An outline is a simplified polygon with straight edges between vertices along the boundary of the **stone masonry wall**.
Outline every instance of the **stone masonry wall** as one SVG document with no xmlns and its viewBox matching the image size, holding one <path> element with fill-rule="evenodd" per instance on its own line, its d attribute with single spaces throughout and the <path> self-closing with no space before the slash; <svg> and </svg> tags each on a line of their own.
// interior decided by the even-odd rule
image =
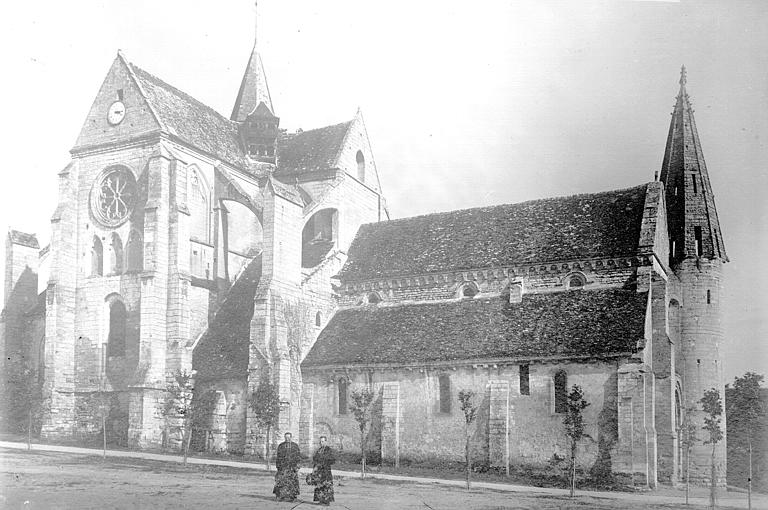
<svg viewBox="0 0 768 510">
<path fill-rule="evenodd" d="M 509 424 L 509 458 L 512 465 L 526 464 L 544 466 L 554 454 L 565 456 L 568 450 L 562 423 L 563 415 L 554 413 L 554 372 L 563 369 L 568 375 L 567 385 L 579 384 L 584 388 L 587 399 L 591 404 L 585 412 L 588 433 L 595 439 L 606 435 L 614 438 L 616 431 L 616 362 L 605 361 L 586 364 L 572 363 L 538 363 L 530 365 L 530 395 L 520 395 L 519 366 L 426 366 L 420 369 L 385 369 L 368 372 L 323 372 L 308 371 L 304 376 L 306 390 L 313 391 L 314 437 L 328 433 L 330 445 L 342 451 L 359 451 L 359 433 L 352 413 L 340 414 L 338 407 L 338 378 L 349 378 L 349 390 L 370 384 L 380 398 L 385 390 L 390 398 L 396 383 L 399 396 L 399 438 L 395 438 L 392 410 L 385 412 L 390 421 L 380 424 L 383 429 L 381 441 L 385 462 L 393 462 L 396 454 L 400 459 L 462 461 L 464 453 L 464 418 L 456 398 L 460 389 L 470 389 L 476 392 L 476 401 L 480 407 L 477 424 L 472 431 L 472 452 L 475 460 L 501 466 L 504 461 L 506 442 L 499 434 L 501 424 Z M 615 446 L 610 442 L 584 442 L 579 449 L 579 465 L 588 470 L 598 458 L 599 448 L 605 448 L 610 454 Z M 450 379 L 451 407 L 448 413 L 440 413 L 438 377 L 446 374 Z M 508 388 L 508 407 L 493 393 L 491 388 Z M 399 451 L 393 450 L 395 443 L 399 444 Z"/>
</svg>

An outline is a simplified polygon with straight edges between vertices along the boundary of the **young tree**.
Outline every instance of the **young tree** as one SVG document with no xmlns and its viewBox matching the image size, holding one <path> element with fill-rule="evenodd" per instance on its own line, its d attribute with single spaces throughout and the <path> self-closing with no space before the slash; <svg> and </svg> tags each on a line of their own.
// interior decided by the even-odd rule
<svg viewBox="0 0 768 510">
<path fill-rule="evenodd" d="M 25 411 L 23 417 L 20 416 L 20 422 L 23 418 L 23 428 L 26 432 L 28 450 L 31 449 L 31 442 L 33 431 L 39 427 L 40 422 L 50 406 L 50 399 L 45 397 L 32 371 L 24 367 L 18 378 L 16 378 L 17 383 L 13 391 L 13 397 L 16 401 L 19 409 Z"/>
<path fill-rule="evenodd" d="M 83 399 L 79 402 L 77 414 L 87 416 L 92 419 L 98 418 L 99 425 L 102 438 L 103 458 L 106 458 L 106 419 L 109 413 L 110 403 L 110 397 L 108 392 L 103 391 L 100 387 L 98 390 L 91 392 L 83 397 Z"/>
<path fill-rule="evenodd" d="M 575 492 L 576 476 L 576 455 L 578 442 L 590 436 L 585 431 L 583 415 L 583 410 L 590 405 L 584 398 L 584 394 L 582 388 L 578 385 L 573 385 L 572 389 L 568 396 L 567 405 L 567 412 L 563 418 L 563 423 L 570 442 L 570 462 L 569 466 L 570 482 L 570 496 L 573 497 Z"/>
<path fill-rule="evenodd" d="M 270 467 L 270 431 L 278 425 L 280 406 L 279 398 L 275 386 L 272 385 L 268 377 L 264 377 L 255 391 L 251 395 L 249 404 L 251 409 L 254 413 L 257 425 L 259 429 L 265 432 L 266 442 L 265 458 L 267 471 Z"/>
<path fill-rule="evenodd" d="M 715 458 L 716 446 L 723 438 L 723 434 L 721 426 L 721 418 L 723 410 L 722 401 L 720 394 L 717 389 L 713 388 L 706 391 L 700 401 L 703 410 L 705 414 L 703 430 L 707 431 L 709 435 L 709 439 L 704 444 L 712 444 L 711 459 L 710 502 L 711 507 L 715 509 L 716 501 L 716 487 L 717 483 Z"/>
<path fill-rule="evenodd" d="M 365 437 L 366 429 L 371 421 L 371 410 L 374 399 L 374 394 L 368 387 L 364 387 L 353 390 L 351 394 L 351 403 L 350 408 L 358 424 L 360 431 L 360 440 L 362 456 L 361 467 L 361 478 L 365 478 L 366 460 L 366 444 Z"/>
<path fill-rule="evenodd" d="M 747 470 L 748 506 L 751 510 L 751 500 L 753 469 L 753 449 L 754 441 L 761 429 L 761 421 L 766 412 L 763 401 L 760 397 L 760 386 L 765 376 L 748 371 L 744 376 L 735 378 L 733 387 L 726 386 L 726 407 L 728 446 L 738 450 L 741 456 L 746 449 L 747 457 Z"/>
<path fill-rule="evenodd" d="M 172 375 L 173 379 L 167 386 L 168 397 L 162 412 L 166 418 L 181 418 L 184 433 L 182 437 L 183 457 L 183 464 L 186 466 L 193 430 L 198 423 L 210 417 L 216 398 L 216 392 L 211 390 L 203 393 L 195 394 L 194 379 L 196 371 L 190 373 L 185 370 L 180 370 Z"/>
<path fill-rule="evenodd" d="M 466 475 L 466 482 L 467 490 L 470 490 L 471 465 L 470 452 L 470 425 L 474 422 L 477 415 L 478 408 L 474 400 L 475 392 L 471 390 L 460 390 L 458 396 L 460 406 L 465 418 L 465 453 Z"/>
<path fill-rule="evenodd" d="M 690 458 L 691 450 L 696 441 L 698 441 L 696 424 L 692 421 L 693 409 L 687 409 L 683 416 L 681 424 L 682 441 L 685 452 L 685 504 L 689 505 L 689 496 L 690 482 L 689 478 L 690 468 Z"/>
</svg>

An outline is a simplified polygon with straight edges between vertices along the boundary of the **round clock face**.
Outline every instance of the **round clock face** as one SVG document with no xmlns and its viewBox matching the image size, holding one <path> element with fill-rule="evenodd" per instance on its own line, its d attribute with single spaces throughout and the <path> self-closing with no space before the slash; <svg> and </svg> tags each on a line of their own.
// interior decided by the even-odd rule
<svg viewBox="0 0 768 510">
<path fill-rule="evenodd" d="M 91 206 L 93 214 L 104 226 L 115 227 L 127 220 L 135 204 L 137 195 L 137 187 L 134 175 L 127 167 L 110 167 L 101 174 L 94 184 L 91 194 Z"/>
<path fill-rule="evenodd" d="M 117 125 L 122 121 L 125 116 L 125 105 L 120 101 L 115 101 L 109 108 L 107 117 L 108 121 L 111 125 Z"/>
</svg>

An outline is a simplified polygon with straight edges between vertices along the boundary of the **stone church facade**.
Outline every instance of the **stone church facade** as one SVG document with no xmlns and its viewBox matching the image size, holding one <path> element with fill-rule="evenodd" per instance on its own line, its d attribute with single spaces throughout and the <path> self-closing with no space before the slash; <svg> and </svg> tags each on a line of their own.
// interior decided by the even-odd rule
<svg viewBox="0 0 768 510">
<path fill-rule="evenodd" d="M 32 377 L 50 404 L 42 423 L 42 437 L 77 437 L 97 429 L 85 403 L 98 391 L 110 395 L 108 432 L 127 444 L 148 449 L 169 444 L 165 389 L 174 372 L 194 370 L 196 392 L 215 392 L 216 400 L 207 423 L 208 448 L 239 453 L 260 453 L 263 442 L 247 399 L 265 377 L 276 385 L 281 403 L 278 432 L 293 431 L 305 451 L 313 448 L 322 433 L 340 450 L 359 450 L 357 427 L 348 409 L 350 392 L 359 386 L 373 389 L 377 399 L 368 447 L 387 461 L 463 458 L 463 418 L 455 395 L 468 388 L 478 393 L 479 420 L 472 438 L 473 457 L 490 465 L 542 464 L 565 451 L 562 416 L 565 394 L 574 383 L 585 388 L 590 442 L 579 452 L 583 464 L 635 475 L 651 484 L 681 479 L 685 453 L 682 443 L 683 420 L 703 421 L 697 401 L 710 386 L 723 392 L 721 304 L 723 263 L 728 262 L 683 71 L 659 180 L 623 190 L 456 211 L 390 221 L 362 114 L 340 124 L 291 134 L 280 128 L 259 53 L 254 45 L 229 119 L 118 55 L 109 70 L 71 152 L 71 161 L 59 174 L 59 200 L 51 221 L 51 245 L 41 251 L 34 235 L 11 231 L 6 241 L 6 282 L 0 341 L 5 367 L 2 388 L 8 417 L 20 375 Z M 697 442 L 690 453 L 691 479 L 708 479 L 709 447 Z M 725 444 L 716 449 L 720 475 L 724 478 Z"/>
</svg>

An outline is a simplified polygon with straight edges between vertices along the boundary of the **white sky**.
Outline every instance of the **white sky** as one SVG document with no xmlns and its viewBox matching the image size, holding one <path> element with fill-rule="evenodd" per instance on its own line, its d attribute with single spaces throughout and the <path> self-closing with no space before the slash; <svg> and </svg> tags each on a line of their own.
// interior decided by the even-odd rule
<svg viewBox="0 0 768 510">
<path fill-rule="evenodd" d="M 681 64 L 688 67 L 688 84 L 731 263 L 726 266 L 726 373 L 729 379 L 749 369 L 765 373 L 768 366 L 768 271 L 759 269 L 760 255 L 768 252 L 766 191 L 768 150 L 768 2 L 521 2 L 260 0 L 259 41 L 274 105 L 283 127 L 308 129 L 351 119 L 359 105 L 363 111 L 392 217 L 546 197 L 621 188 L 649 181 L 660 167 Z M 57 172 L 66 165 L 80 126 L 119 47 L 135 63 L 229 117 L 253 39 L 253 1 L 85 0 L 76 2 L 9 2 L 0 7 L 0 55 L 3 65 L 0 100 L 4 169 L 0 189 L 0 229 L 14 228 L 35 233 L 47 244 L 50 218 L 56 203 Z"/>
</svg>

